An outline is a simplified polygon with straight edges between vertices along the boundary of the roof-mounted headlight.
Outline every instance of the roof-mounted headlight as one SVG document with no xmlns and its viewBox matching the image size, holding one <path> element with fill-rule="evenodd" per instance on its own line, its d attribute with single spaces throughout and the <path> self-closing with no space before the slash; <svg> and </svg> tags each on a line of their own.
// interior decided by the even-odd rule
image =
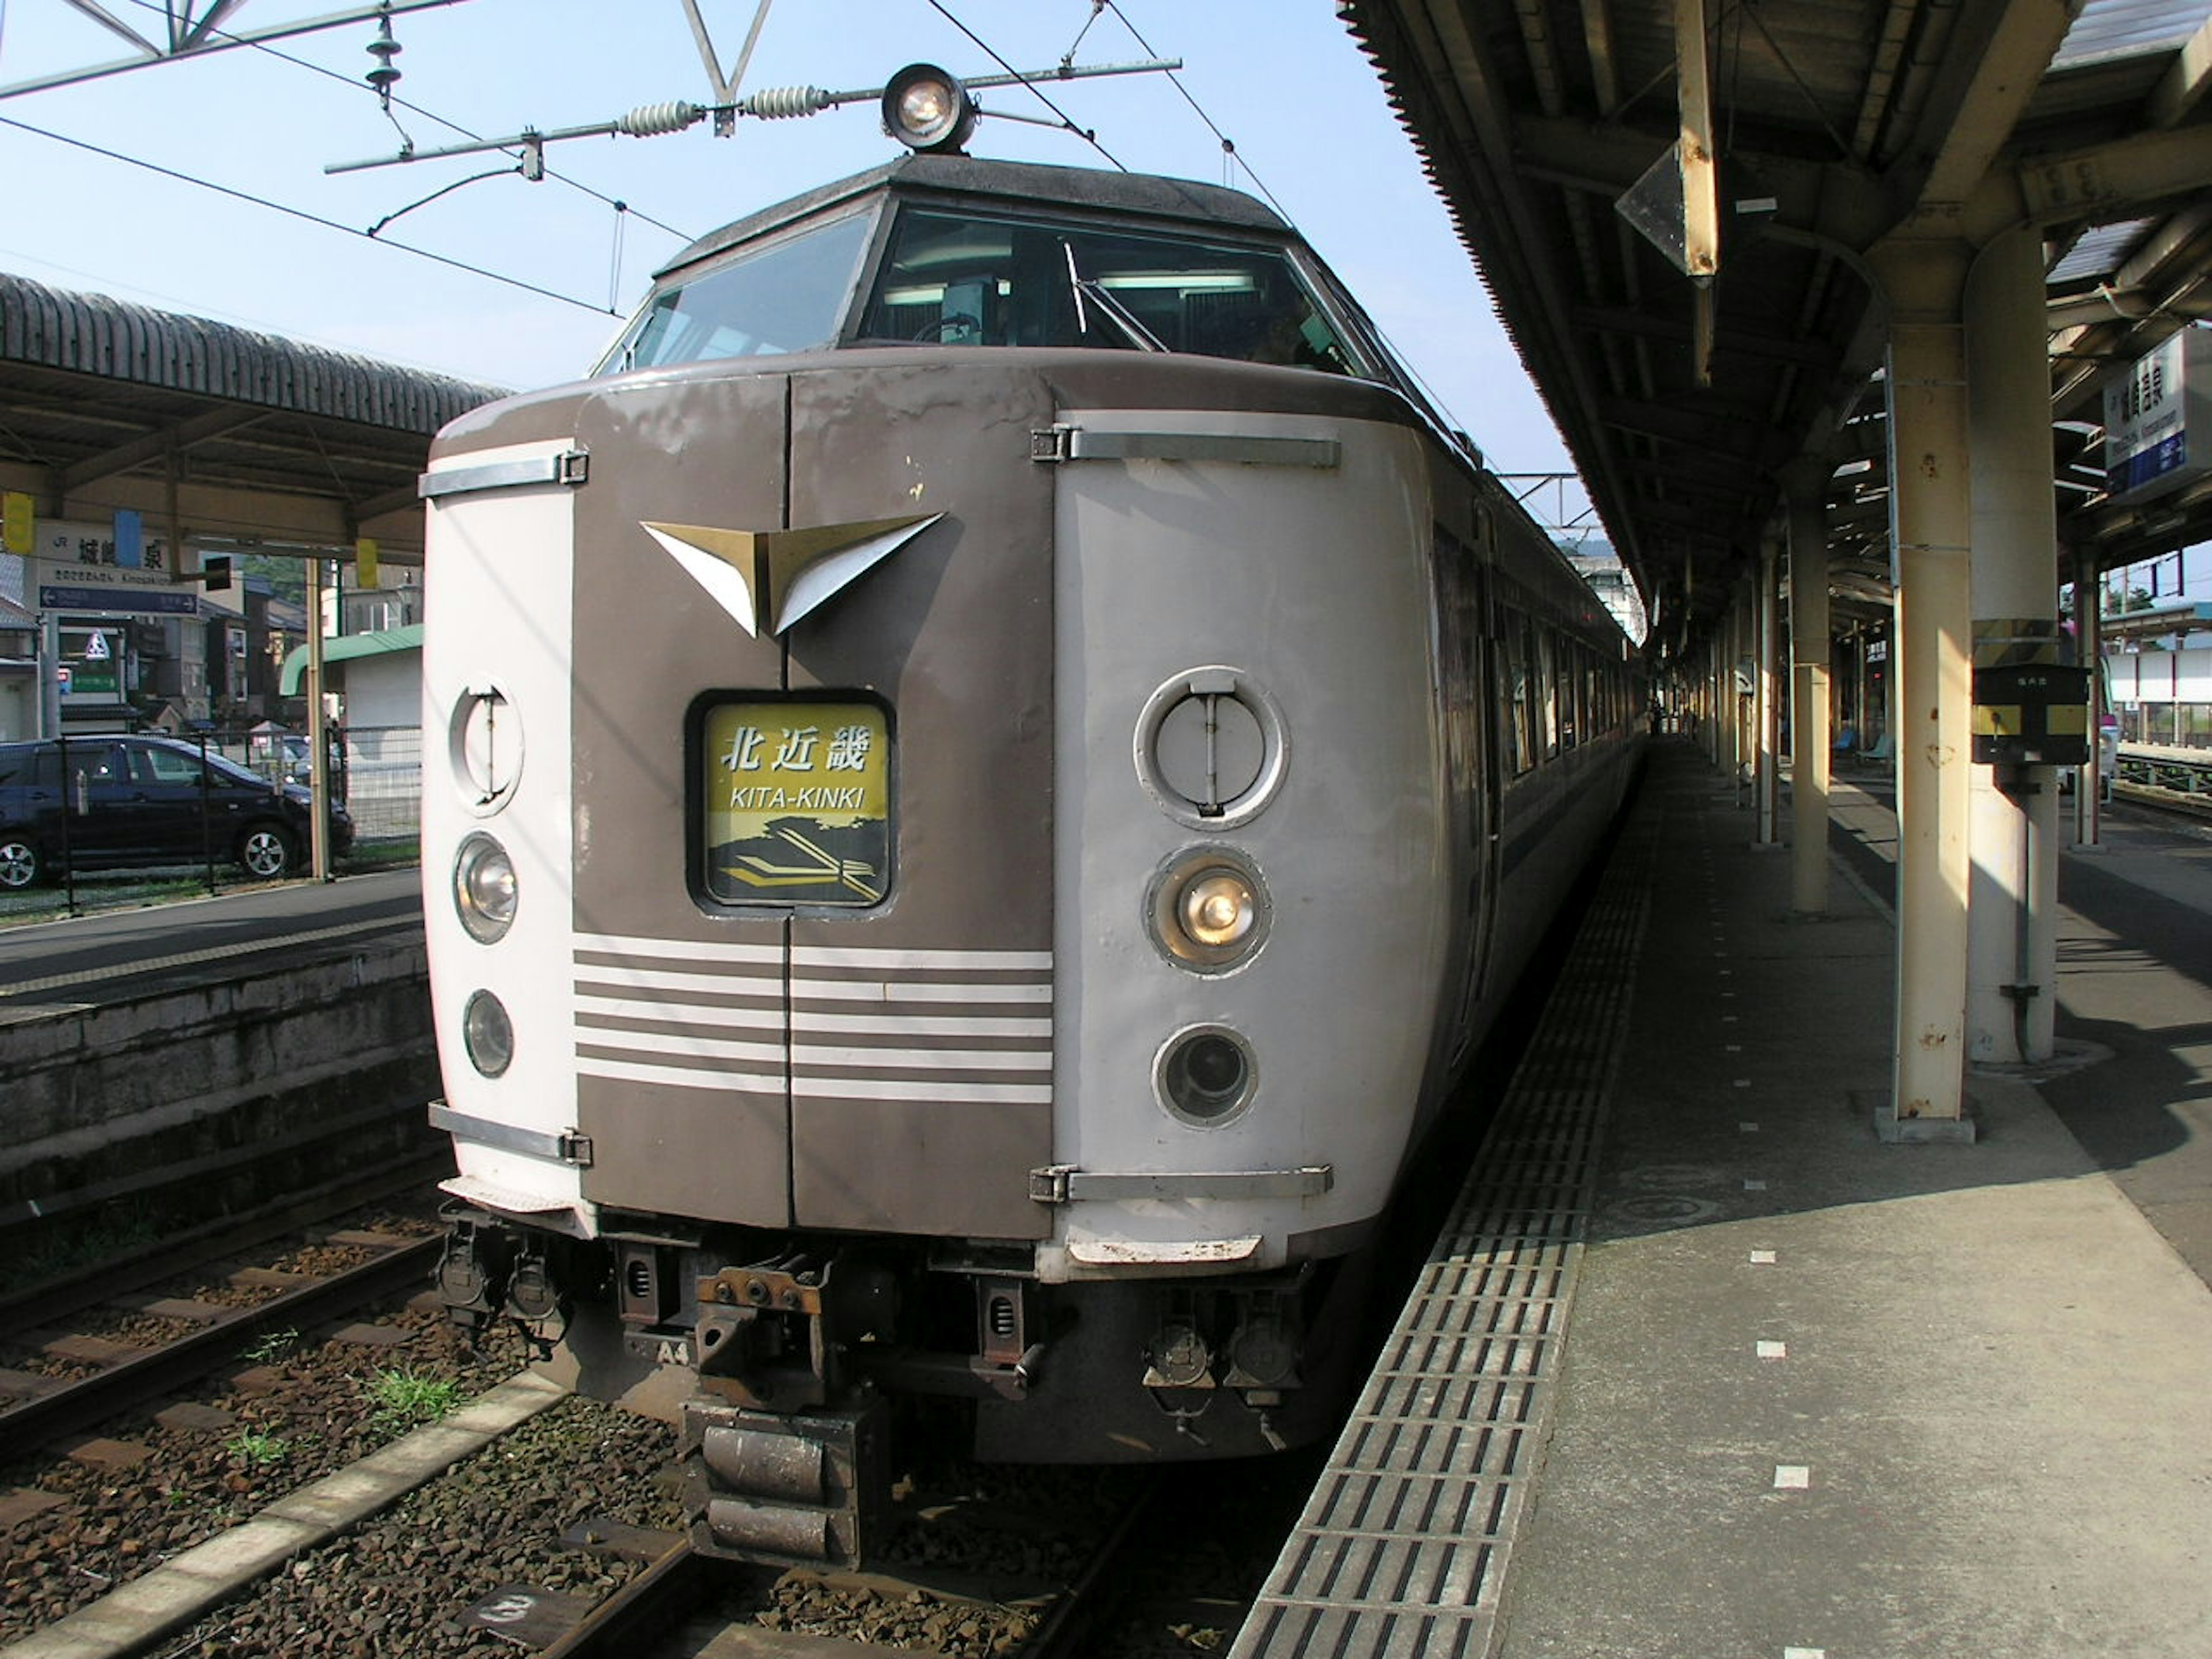
<svg viewBox="0 0 2212 1659">
<path fill-rule="evenodd" d="M 933 65 L 918 63 L 903 69 L 886 84 L 881 105 L 884 131 L 911 149 L 929 153 L 957 152 L 971 134 L 980 111 L 959 79 Z"/>
</svg>

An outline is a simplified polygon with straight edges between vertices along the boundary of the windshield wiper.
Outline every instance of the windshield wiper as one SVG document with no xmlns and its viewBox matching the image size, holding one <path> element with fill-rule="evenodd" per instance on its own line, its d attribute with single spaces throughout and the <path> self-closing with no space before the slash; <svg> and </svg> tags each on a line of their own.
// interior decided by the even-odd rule
<svg viewBox="0 0 2212 1659">
<path fill-rule="evenodd" d="M 1142 350 L 1164 353 L 1170 349 L 1097 280 L 1083 277 L 1079 272 L 1071 243 L 1063 242 L 1079 332 L 1086 335 L 1091 331 L 1084 302 L 1086 297 L 1094 302 L 1106 319 L 1113 323 L 1129 343 Z"/>
</svg>

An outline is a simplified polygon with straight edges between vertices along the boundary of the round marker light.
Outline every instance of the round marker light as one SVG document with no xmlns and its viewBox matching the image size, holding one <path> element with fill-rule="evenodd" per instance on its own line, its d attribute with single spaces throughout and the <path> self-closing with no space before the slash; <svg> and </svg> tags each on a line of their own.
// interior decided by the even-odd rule
<svg viewBox="0 0 2212 1659">
<path fill-rule="evenodd" d="M 514 920 L 518 895 L 516 875 L 510 857 L 501 845 L 489 836 L 478 831 L 465 837 L 457 853 L 453 874 L 453 897 L 458 915 L 467 933 L 481 942 L 492 943 L 502 937 Z"/>
<path fill-rule="evenodd" d="M 510 1018 L 498 998 L 487 990 L 478 990 L 471 995 L 463 1011 L 462 1032 L 465 1048 L 472 1066 L 486 1078 L 497 1078 L 507 1069 L 514 1056 L 514 1035 Z"/>
<path fill-rule="evenodd" d="M 1243 964 L 1261 947 L 1268 931 L 1269 907 L 1258 872 L 1243 854 L 1221 846 L 1186 848 L 1156 873 L 1147 892 L 1146 908 L 1151 934 L 1158 948 L 1174 963 L 1203 975 L 1224 972 Z"/>
<path fill-rule="evenodd" d="M 884 131 L 902 143 L 920 153 L 957 152 L 971 134 L 980 112 L 959 80 L 934 65 L 919 63 L 902 70 L 886 84 L 881 105 Z"/>
</svg>

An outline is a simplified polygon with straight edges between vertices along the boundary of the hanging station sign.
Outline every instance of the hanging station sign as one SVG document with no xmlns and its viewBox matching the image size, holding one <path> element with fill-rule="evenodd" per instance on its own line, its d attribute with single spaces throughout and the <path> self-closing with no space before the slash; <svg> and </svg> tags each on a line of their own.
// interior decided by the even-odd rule
<svg viewBox="0 0 2212 1659">
<path fill-rule="evenodd" d="M 2113 501 L 2130 503 L 2155 499 L 2212 472 L 2212 330 L 2192 326 L 2181 331 L 2106 382 L 2104 392 L 2107 490 Z"/>
<path fill-rule="evenodd" d="M 135 514 L 126 515 L 119 534 L 116 523 L 40 521 L 33 552 L 33 582 L 37 609 L 47 611 L 195 616 L 201 609 L 194 589 L 179 586 L 172 578 L 166 540 L 143 532 Z"/>
</svg>

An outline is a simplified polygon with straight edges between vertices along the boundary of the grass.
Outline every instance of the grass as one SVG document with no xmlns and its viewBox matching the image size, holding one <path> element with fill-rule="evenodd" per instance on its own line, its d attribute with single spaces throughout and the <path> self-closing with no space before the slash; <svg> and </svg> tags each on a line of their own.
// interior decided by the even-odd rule
<svg viewBox="0 0 2212 1659">
<path fill-rule="evenodd" d="M 243 1357 L 258 1364 L 270 1364 L 287 1357 L 299 1341 L 300 1333 L 295 1328 L 268 1331 L 243 1351 Z"/>
<path fill-rule="evenodd" d="M 234 1460 L 253 1468 L 268 1468 L 283 1461 L 291 1449 L 291 1441 L 261 1431 L 241 1432 L 227 1443 L 225 1449 Z"/>
<path fill-rule="evenodd" d="M 461 1385 L 455 1380 L 426 1377 L 403 1368 L 379 1371 L 367 1383 L 368 1397 L 376 1408 L 376 1419 L 386 1427 L 406 1427 L 441 1419 L 458 1407 L 462 1401 Z"/>
</svg>

